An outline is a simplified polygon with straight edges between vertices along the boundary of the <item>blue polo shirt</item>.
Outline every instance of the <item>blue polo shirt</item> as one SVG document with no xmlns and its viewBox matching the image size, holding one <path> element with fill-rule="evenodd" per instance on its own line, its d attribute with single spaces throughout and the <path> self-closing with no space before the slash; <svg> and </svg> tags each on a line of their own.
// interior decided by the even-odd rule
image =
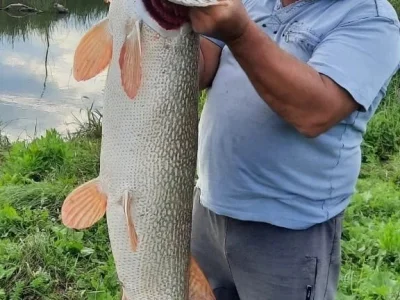
<svg viewBox="0 0 400 300">
<path fill-rule="evenodd" d="M 347 90 L 362 107 L 340 122 L 328 131 L 315 138 L 305 137 L 273 111 L 268 106 L 258 95 L 247 77 L 227 47 L 219 41 L 211 39 L 222 47 L 220 65 L 208 94 L 199 125 L 198 180 L 197 184 L 201 191 L 200 203 L 216 213 L 243 220 L 261 221 L 293 229 L 302 229 L 327 220 L 345 209 L 354 191 L 360 168 L 361 160 L 360 144 L 368 122 L 385 94 L 390 80 L 398 68 L 400 59 L 400 45 L 399 22 L 395 10 L 386 0 L 302 0 L 283 8 L 278 0 L 243 0 L 250 16 L 266 34 L 283 49 L 332 79 Z"/>
</svg>

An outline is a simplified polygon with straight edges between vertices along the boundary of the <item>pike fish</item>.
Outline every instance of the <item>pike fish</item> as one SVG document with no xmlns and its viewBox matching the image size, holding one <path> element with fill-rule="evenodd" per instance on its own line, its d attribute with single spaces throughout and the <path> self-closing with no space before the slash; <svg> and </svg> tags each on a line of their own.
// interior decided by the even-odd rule
<svg viewBox="0 0 400 300">
<path fill-rule="evenodd" d="M 65 199 L 61 209 L 61 217 L 64 225 L 77 230 L 88 228 L 106 216 L 109 238 L 117 272 L 125 300 L 210 300 L 215 298 L 208 282 L 202 271 L 190 252 L 192 205 L 197 154 L 199 38 L 193 31 L 188 18 L 188 7 L 196 6 L 223 5 L 225 0 L 111 0 L 107 17 L 92 27 L 81 39 L 75 52 L 73 70 L 74 77 L 77 81 L 88 80 L 108 68 L 107 78 L 104 93 L 103 126 L 99 176 L 75 188 Z"/>
</svg>

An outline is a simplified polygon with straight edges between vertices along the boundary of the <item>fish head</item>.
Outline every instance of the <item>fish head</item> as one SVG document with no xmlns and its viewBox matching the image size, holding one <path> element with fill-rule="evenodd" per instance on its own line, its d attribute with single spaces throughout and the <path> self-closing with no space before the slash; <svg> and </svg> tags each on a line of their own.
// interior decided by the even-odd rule
<svg viewBox="0 0 400 300">
<path fill-rule="evenodd" d="M 109 6 L 108 16 L 93 26 L 80 41 L 74 56 L 73 76 L 77 81 L 88 80 L 97 75 L 110 65 L 113 56 L 116 57 L 121 71 L 121 83 L 126 93 L 130 99 L 135 99 L 142 80 L 142 35 L 140 23 L 144 23 L 159 35 L 164 38 L 171 38 L 178 37 L 175 41 L 182 41 L 178 38 L 193 31 L 190 22 L 189 13 L 191 7 L 203 7 L 215 5 L 224 5 L 228 0 L 104 0 Z"/>
<path fill-rule="evenodd" d="M 142 22 L 146 23 L 151 28 L 163 37 L 169 37 L 187 33 L 192 30 L 190 23 L 189 13 L 190 7 L 202 7 L 223 4 L 225 0 L 134 0 L 135 4 L 136 12 Z"/>
</svg>

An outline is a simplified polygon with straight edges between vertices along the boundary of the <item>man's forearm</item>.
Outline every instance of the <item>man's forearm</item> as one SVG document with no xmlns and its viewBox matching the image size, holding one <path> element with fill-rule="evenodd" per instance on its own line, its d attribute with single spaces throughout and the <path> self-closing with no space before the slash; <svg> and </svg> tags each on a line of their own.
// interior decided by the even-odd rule
<svg viewBox="0 0 400 300">
<path fill-rule="evenodd" d="M 311 67 L 282 50 L 253 22 L 250 22 L 241 37 L 226 43 L 247 75 L 260 96 L 275 112 L 306 136 L 314 137 L 325 131 L 335 123 L 344 118 L 354 110 L 357 109 L 357 105 L 347 92 L 337 86 L 333 81 L 317 72 Z"/>
<path fill-rule="evenodd" d="M 202 90 L 206 88 L 207 86 L 205 73 L 204 56 L 201 47 L 199 49 L 199 63 L 198 67 L 199 71 L 199 90 Z"/>
</svg>

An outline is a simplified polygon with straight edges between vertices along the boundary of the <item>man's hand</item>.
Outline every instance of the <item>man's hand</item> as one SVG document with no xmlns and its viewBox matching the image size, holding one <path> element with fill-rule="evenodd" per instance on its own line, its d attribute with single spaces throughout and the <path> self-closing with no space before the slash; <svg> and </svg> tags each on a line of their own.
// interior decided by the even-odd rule
<svg viewBox="0 0 400 300">
<path fill-rule="evenodd" d="M 193 30 L 198 33 L 218 39 L 226 43 L 240 38 L 243 34 L 251 21 L 241 1 L 242 0 L 220 0 L 220 5 L 211 6 L 203 8 L 191 8 L 189 13 Z"/>
</svg>

